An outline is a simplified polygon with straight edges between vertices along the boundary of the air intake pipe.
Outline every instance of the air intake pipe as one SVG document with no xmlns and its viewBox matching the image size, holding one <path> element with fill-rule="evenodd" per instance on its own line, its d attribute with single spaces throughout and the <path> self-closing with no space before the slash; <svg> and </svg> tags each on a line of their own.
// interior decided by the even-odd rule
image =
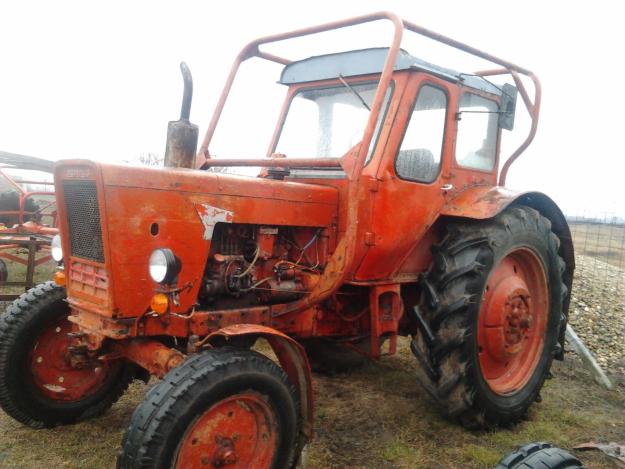
<svg viewBox="0 0 625 469">
<path fill-rule="evenodd" d="M 192 76 L 186 62 L 181 62 L 180 67 L 183 76 L 184 88 L 180 119 L 177 121 L 172 121 L 168 122 L 167 138 L 164 162 L 164 167 L 172 167 L 193 168 L 197 149 L 198 137 L 198 127 L 189 121 L 193 90 Z"/>
</svg>

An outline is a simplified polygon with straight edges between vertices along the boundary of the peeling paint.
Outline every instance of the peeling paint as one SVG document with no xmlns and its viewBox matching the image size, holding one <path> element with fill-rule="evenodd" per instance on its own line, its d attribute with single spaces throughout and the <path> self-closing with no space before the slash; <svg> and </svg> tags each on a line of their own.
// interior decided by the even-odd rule
<svg viewBox="0 0 625 469">
<path fill-rule="evenodd" d="M 66 391 L 68 390 L 64 387 L 58 385 L 50 384 L 44 384 L 43 387 L 44 387 L 52 392 L 61 393 Z"/>
<path fill-rule="evenodd" d="M 215 225 L 220 222 L 233 223 L 234 212 L 206 204 L 196 204 L 195 207 L 204 227 L 203 239 L 207 240 L 211 240 L 212 238 Z"/>
</svg>

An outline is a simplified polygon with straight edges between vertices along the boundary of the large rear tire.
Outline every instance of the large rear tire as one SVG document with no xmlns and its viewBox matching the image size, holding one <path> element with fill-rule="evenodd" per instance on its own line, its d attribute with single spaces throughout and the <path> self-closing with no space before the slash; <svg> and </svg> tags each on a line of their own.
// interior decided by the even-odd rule
<svg viewBox="0 0 625 469">
<path fill-rule="evenodd" d="M 0 317 L 0 406 L 9 415 L 18 421 L 35 428 L 49 427 L 75 422 L 100 415 L 119 399 L 135 375 L 136 368 L 133 364 L 121 362 L 92 362 L 78 368 L 71 365 L 68 349 L 70 342 L 68 334 L 71 330 L 71 324 L 67 319 L 69 312 L 65 289 L 50 281 L 32 288 L 14 301 Z"/>
<path fill-rule="evenodd" d="M 416 317 L 421 326 L 410 345 L 420 365 L 419 380 L 440 406 L 444 415 L 470 428 L 488 427 L 513 423 L 522 418 L 532 403 L 537 400 L 555 354 L 559 351 L 558 336 L 564 322 L 562 312 L 566 289 L 562 279 L 565 264 L 558 254 L 559 240 L 551 231 L 550 222 L 533 209 L 525 207 L 511 207 L 493 219 L 486 221 L 459 221 L 448 226 L 448 234 L 433 250 L 433 264 L 421 282 L 423 289 Z"/>
<path fill-rule="evenodd" d="M 256 352 L 229 347 L 205 351 L 192 357 L 169 373 L 147 393 L 145 400 L 135 411 L 122 443 L 122 449 L 117 462 L 117 469 L 188 469 L 213 467 L 273 469 L 291 468 L 299 453 L 299 424 L 297 395 L 283 370 L 266 357 Z"/>
</svg>

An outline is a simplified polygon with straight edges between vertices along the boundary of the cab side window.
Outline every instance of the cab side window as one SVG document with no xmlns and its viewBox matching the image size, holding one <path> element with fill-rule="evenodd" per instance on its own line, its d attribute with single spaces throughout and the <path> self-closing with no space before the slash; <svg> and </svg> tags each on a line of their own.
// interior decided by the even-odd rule
<svg viewBox="0 0 625 469">
<path fill-rule="evenodd" d="M 447 95 L 442 89 L 429 85 L 424 85 L 420 89 L 395 162 L 395 167 L 397 174 L 400 178 L 427 183 L 433 182 L 438 175 L 440 170 L 445 128 L 447 105 Z"/>
<path fill-rule="evenodd" d="M 490 171 L 494 168 L 498 133 L 498 104 L 493 101 L 471 93 L 464 93 L 460 101 L 459 112 L 460 119 L 458 123 L 456 146 L 456 160 L 459 165 L 466 168 Z"/>
</svg>

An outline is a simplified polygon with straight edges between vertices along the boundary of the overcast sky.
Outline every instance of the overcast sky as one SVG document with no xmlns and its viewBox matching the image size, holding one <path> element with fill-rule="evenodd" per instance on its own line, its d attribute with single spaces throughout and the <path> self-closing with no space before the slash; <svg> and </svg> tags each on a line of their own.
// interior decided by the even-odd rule
<svg viewBox="0 0 625 469">
<path fill-rule="evenodd" d="M 86 157 L 106 161 L 132 160 L 145 153 L 163 153 L 167 121 L 178 119 L 181 95 L 181 81 L 178 63 L 185 59 L 194 75 L 195 90 L 191 119 L 204 133 L 232 60 L 244 44 L 256 37 L 384 9 L 394 11 L 405 18 L 536 71 L 543 84 L 543 104 L 537 140 L 512 168 L 507 185 L 520 189 L 537 189 L 546 192 L 570 213 L 591 210 L 625 213 L 625 153 L 622 143 L 625 100 L 620 82 L 625 76 L 623 15 L 618 2 L 598 1 L 589 2 L 419 1 L 329 1 L 303 2 L 266 0 L 261 2 L 210 2 L 206 1 L 146 2 L 58 2 L 0 1 L 0 150 L 48 158 Z M 221 136 L 222 144 L 272 128 L 274 111 L 266 109 L 262 98 L 279 104 L 274 95 L 249 88 L 229 114 L 241 119 Z M 281 49 L 295 59 L 318 53 L 388 44 L 388 29 L 356 30 L 342 43 L 336 35 Z M 410 40 L 403 46 L 415 56 L 466 71 L 469 64 L 427 43 Z M 274 87 L 280 69 L 267 72 L 267 83 Z M 270 134 L 259 138 L 266 149 Z M 524 129 L 522 116 L 517 130 Z M 262 120 L 255 117 L 263 109 Z"/>
</svg>

